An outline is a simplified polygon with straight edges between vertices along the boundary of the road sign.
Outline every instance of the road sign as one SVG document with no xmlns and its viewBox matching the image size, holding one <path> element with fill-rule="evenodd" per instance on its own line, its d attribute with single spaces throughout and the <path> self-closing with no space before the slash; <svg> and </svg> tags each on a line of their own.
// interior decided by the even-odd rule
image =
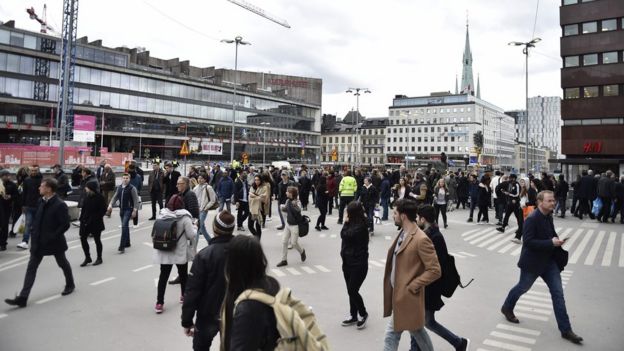
<svg viewBox="0 0 624 351">
<path fill-rule="evenodd" d="M 189 149 L 188 146 L 187 141 L 184 141 L 184 142 L 180 150 L 179 155 L 182 156 L 186 156 L 190 155 Z"/>
</svg>

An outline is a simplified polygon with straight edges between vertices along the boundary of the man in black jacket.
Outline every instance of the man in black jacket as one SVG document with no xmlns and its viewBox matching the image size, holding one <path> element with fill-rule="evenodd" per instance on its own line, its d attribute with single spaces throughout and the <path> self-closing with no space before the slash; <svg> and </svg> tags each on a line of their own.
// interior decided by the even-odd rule
<svg viewBox="0 0 624 351">
<path fill-rule="evenodd" d="M 59 164 L 53 165 L 54 177 L 58 183 L 57 193 L 62 199 L 66 198 L 68 193 L 71 189 L 68 178 Z"/>
<path fill-rule="evenodd" d="M 239 176 L 236 180 L 234 184 L 234 201 L 237 211 L 237 226 L 239 231 L 243 231 L 245 230 L 243 225 L 244 221 L 248 218 L 249 214 L 249 204 L 248 200 L 249 192 L 249 186 L 247 180 L 248 175 L 246 171 L 241 171 Z"/>
<path fill-rule="evenodd" d="M 177 181 L 177 190 L 178 195 L 182 197 L 184 204 L 185 209 L 190 213 L 194 220 L 199 219 L 199 207 L 198 200 L 196 195 L 190 188 L 190 178 L 184 176 L 180 176 Z"/>
<path fill-rule="evenodd" d="M 39 186 L 41 185 L 42 177 L 38 165 L 32 165 L 29 170 L 30 174 L 24 181 L 22 185 L 22 203 L 23 205 L 22 212 L 25 216 L 25 229 L 22 242 L 17 245 L 18 248 L 25 250 L 29 248 L 28 244 L 30 236 L 34 217 L 37 210 L 38 202 L 40 195 Z"/>
<path fill-rule="evenodd" d="M 165 206 L 171 196 L 178 193 L 177 187 L 177 183 L 178 179 L 181 175 L 178 171 L 176 171 L 171 163 L 166 163 L 165 166 L 164 184 L 165 202 Z"/>
<path fill-rule="evenodd" d="M 517 285 L 511 289 L 500 311 L 510 323 L 520 323 L 513 311 L 516 303 L 523 294 L 529 290 L 537 278 L 541 277 L 549 287 L 553 302 L 553 306 L 558 326 L 562 337 L 579 345 L 583 339 L 572 331 L 566 308 L 560 274 L 568 260 L 560 256 L 566 254 L 561 247 L 567 239 L 561 240 L 556 233 L 552 215 L 555 204 L 555 199 L 552 191 L 542 191 L 537 196 L 537 210 L 533 211 L 527 219 L 523 235 L 523 245 L 518 265 L 521 270 L 520 279 Z"/>
<path fill-rule="evenodd" d="M 193 336 L 193 347 L 194 351 L 209 350 L 213 339 L 219 331 L 220 308 L 225 295 L 226 285 L 224 273 L 227 248 L 231 239 L 235 224 L 234 216 L 225 209 L 215 217 L 213 224 L 213 237 L 210 241 L 208 246 L 204 248 L 195 256 L 185 289 L 182 311 L 181 324 L 187 336 Z M 195 316 L 195 322 L 192 321 Z"/>
<path fill-rule="evenodd" d="M 611 203 L 614 196 L 615 188 L 615 182 L 613 178 L 613 172 L 609 170 L 599 179 L 598 184 L 597 194 L 601 201 L 603 205 L 600 212 L 598 216 L 598 221 L 603 222 L 607 222 L 610 216 L 611 208 Z"/>
<path fill-rule="evenodd" d="M 364 180 L 363 186 L 360 191 L 360 195 L 359 200 L 362 204 L 365 210 L 367 218 L 369 235 L 373 235 L 374 231 L 374 210 L 376 206 L 379 202 L 379 193 L 377 189 L 373 186 L 369 177 L 365 177 Z"/>
<path fill-rule="evenodd" d="M 19 194 L 15 183 L 10 180 L 10 172 L 3 168 L 0 172 L 0 182 L 2 182 L 4 187 L 4 194 L 0 194 L 0 251 L 5 251 L 7 244 L 9 220 L 15 203 L 18 199 Z"/>
<path fill-rule="evenodd" d="M 515 215 L 518 227 L 516 231 L 515 239 L 518 244 L 522 235 L 523 225 L 523 215 L 520 203 L 520 186 L 517 181 L 517 177 L 514 173 L 509 176 L 509 182 L 507 188 L 503 192 L 506 199 L 506 209 L 502 225 L 496 229 L 503 234 L 509 222 L 509 219 L 512 213 Z M 500 184 L 506 183 L 504 182 Z"/>
<path fill-rule="evenodd" d="M 565 176 L 562 174 L 559 175 L 559 180 L 555 188 L 555 195 L 557 203 L 555 210 L 555 216 L 560 210 L 561 214 L 558 216 L 561 218 L 565 218 L 566 208 L 567 195 L 569 190 L 569 185 L 565 180 Z"/>
<path fill-rule="evenodd" d="M 68 209 L 65 203 L 56 194 L 58 184 L 55 179 L 48 178 L 42 181 L 39 188 L 40 194 L 43 198 L 39 200 L 36 208 L 31 230 L 32 236 L 30 255 L 23 287 L 19 295 L 12 299 L 6 299 L 5 302 L 10 305 L 22 307 L 26 306 L 29 295 L 34 283 L 38 267 L 45 256 L 54 255 L 58 265 L 63 271 L 66 282 L 65 287 L 61 294 L 64 296 L 72 293 L 75 288 L 71 267 L 65 256 L 65 252 L 68 248 L 64 234 L 69 227 L 69 218 Z"/>
<path fill-rule="evenodd" d="M 591 219 L 594 219 L 595 217 L 591 211 L 591 202 L 595 196 L 595 183 L 592 170 L 587 171 L 583 170 L 581 179 L 578 184 L 578 196 L 579 200 L 578 217 L 579 219 L 583 219 L 584 214 L 588 214 Z"/>
</svg>

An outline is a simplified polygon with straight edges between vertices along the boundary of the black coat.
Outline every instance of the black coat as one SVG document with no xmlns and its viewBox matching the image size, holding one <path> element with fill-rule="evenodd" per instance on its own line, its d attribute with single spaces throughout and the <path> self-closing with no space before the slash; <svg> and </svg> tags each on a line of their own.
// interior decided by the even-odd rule
<svg viewBox="0 0 624 351">
<path fill-rule="evenodd" d="M 469 182 L 467 177 L 463 176 L 458 178 L 457 183 L 457 197 L 461 199 L 464 199 L 468 198 L 469 192 Z"/>
<path fill-rule="evenodd" d="M 205 323 L 218 323 L 220 316 L 220 310 L 225 294 L 226 286 L 224 273 L 227 249 L 233 236 L 227 235 L 225 236 L 216 236 L 209 240 L 209 246 L 205 247 L 195 256 L 186 286 L 184 302 L 182 308 L 182 326 L 188 328 L 194 325 L 193 318 L 197 311 L 197 318 L 202 320 Z"/>
<path fill-rule="evenodd" d="M 554 225 L 552 215 L 544 215 L 539 209 L 535 209 L 527 218 L 524 222 L 523 229 L 523 244 L 518 265 L 519 268 L 535 274 L 539 274 L 543 273 L 550 263 L 554 260 L 554 256 L 556 248 L 552 242 L 552 238 L 557 236 Z"/>
<path fill-rule="evenodd" d="M 248 184 L 246 181 L 242 181 L 239 177 L 234 183 L 234 202 L 235 204 L 239 202 L 244 200 L 245 202 L 249 201 L 248 198 L 250 189 Z M 247 198 L 243 198 L 244 193 L 248 194 L 247 195 Z M 246 192 L 243 191 L 243 188 L 245 188 Z"/>
<path fill-rule="evenodd" d="M 360 201 L 364 206 L 366 208 L 374 207 L 379 201 L 379 193 L 376 188 L 372 185 L 370 185 L 367 189 L 364 185 L 360 190 Z"/>
<path fill-rule="evenodd" d="M 317 193 L 316 204 L 318 207 L 320 212 L 321 211 L 327 212 L 328 208 L 329 194 L 325 193 L 327 190 L 327 186 L 325 185 L 321 185 L 319 184 L 316 189 Z"/>
<path fill-rule="evenodd" d="M 193 218 L 199 218 L 199 205 L 197 197 L 195 193 L 189 189 L 188 189 L 182 194 L 181 194 L 185 207 L 186 210 L 190 213 Z"/>
<path fill-rule="evenodd" d="M 568 183 L 564 180 L 558 183 L 555 189 L 555 197 L 558 198 L 562 198 L 567 197 L 567 195 L 569 191 L 569 187 Z"/>
<path fill-rule="evenodd" d="M 34 177 L 27 177 L 22 184 L 22 206 L 26 207 L 30 207 L 34 208 L 38 206 L 38 201 L 40 198 L 39 187 L 41 183 L 43 175 L 39 174 Z"/>
<path fill-rule="evenodd" d="M 587 175 L 582 177 L 578 184 L 578 197 L 582 199 L 594 199 L 596 195 L 596 183 L 593 176 Z"/>
<path fill-rule="evenodd" d="M 61 170 L 54 175 L 54 176 L 58 183 L 57 194 L 63 198 L 64 198 L 68 195 L 67 194 L 71 189 L 67 175 Z"/>
<path fill-rule="evenodd" d="M 31 243 L 30 252 L 35 255 L 45 256 L 48 255 L 53 255 L 65 252 L 68 248 L 64 233 L 69 229 L 70 221 L 67 205 L 56 194 L 46 202 L 42 199 L 39 200 L 35 216 L 33 220 L 31 235 Z"/>
<path fill-rule="evenodd" d="M 81 234 L 96 233 L 102 232 L 105 228 L 103 218 L 106 212 L 107 208 L 106 200 L 104 198 L 102 194 L 93 192 L 86 195 L 83 204 L 80 214 L 80 228 Z"/>
<path fill-rule="evenodd" d="M 11 211 L 13 208 L 14 204 L 16 204 L 19 199 L 19 193 L 16 185 L 12 180 L 8 180 L 3 183 L 5 190 L 5 195 L 11 197 L 8 199 L 4 199 L 4 197 L 0 197 L 0 204 L 2 204 L 2 207 L 7 215 L 10 215 Z"/>
<path fill-rule="evenodd" d="M 353 266 L 358 265 L 368 265 L 368 261 L 369 253 L 368 249 L 369 241 L 369 235 L 368 228 L 364 220 L 354 223 L 352 223 L 350 218 L 349 222 L 345 223 L 341 231 L 341 237 L 342 241 L 340 254 L 343 261 L 343 265 Z"/>
<path fill-rule="evenodd" d="M 440 266 L 443 270 L 446 265 L 448 258 L 448 252 L 446 243 L 442 234 L 437 226 L 433 225 L 425 231 L 425 232 L 432 242 L 436 252 Z M 439 311 L 444 305 L 441 297 L 442 295 L 442 282 L 440 278 L 432 283 L 426 286 L 425 291 L 425 304 L 426 310 L 430 310 Z"/>
<path fill-rule="evenodd" d="M 300 177 L 298 180 L 300 186 L 299 190 L 300 194 L 300 198 L 306 198 L 309 194 L 311 190 L 312 184 L 311 180 L 307 177 Z"/>
<path fill-rule="evenodd" d="M 173 170 L 173 171 L 169 173 L 165 176 L 163 181 L 164 187 L 165 198 L 168 199 L 173 195 L 178 193 L 177 186 L 177 182 L 178 178 L 182 175 L 177 171 Z"/>
<path fill-rule="evenodd" d="M 481 206 L 488 206 L 488 208 L 491 204 L 491 192 L 489 188 L 490 187 L 488 187 L 482 183 L 480 183 L 478 187 L 478 192 L 479 190 L 478 197 L 478 205 Z"/>
</svg>

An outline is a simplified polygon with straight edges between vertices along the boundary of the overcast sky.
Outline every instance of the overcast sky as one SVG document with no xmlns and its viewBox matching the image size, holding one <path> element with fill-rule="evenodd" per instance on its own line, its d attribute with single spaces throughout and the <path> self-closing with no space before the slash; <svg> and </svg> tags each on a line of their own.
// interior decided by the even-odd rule
<svg viewBox="0 0 624 351">
<path fill-rule="evenodd" d="M 521 48 L 507 46 L 508 41 L 528 41 L 533 37 L 535 14 L 538 0 L 399 0 L 373 1 L 351 0 L 247 0 L 275 17 L 284 19 L 292 26 L 289 30 L 225 0 L 202 1 L 198 0 L 124 0 L 84 1 L 79 6 L 78 37 L 88 36 L 90 40 L 102 39 L 105 46 L 146 47 L 154 57 L 189 59 L 194 66 L 234 67 L 234 47 L 218 41 L 239 35 L 253 44 L 239 49 L 239 69 L 270 72 L 319 78 L 323 79 L 323 112 L 343 116 L 356 105 L 355 97 L 344 92 L 349 87 L 366 87 L 373 92 L 360 98 L 360 112 L 367 117 L 386 116 L 395 94 L 422 96 L 434 91 L 454 91 L 456 74 L 461 81 L 462 55 L 464 49 L 466 16 L 468 10 L 474 75 L 480 74 L 482 98 L 506 110 L 524 108 L 524 59 Z M 560 0 L 541 0 L 534 35 L 543 39 L 530 57 L 529 96 L 561 96 L 559 45 L 560 30 L 558 17 Z M 45 0 L 3 0 L 0 4 L 0 21 L 14 19 L 20 28 L 38 30 L 40 25 L 28 18 L 24 7 L 33 5 L 40 14 Z M 61 32 L 62 16 L 62 0 L 48 0 L 48 22 Z"/>
</svg>

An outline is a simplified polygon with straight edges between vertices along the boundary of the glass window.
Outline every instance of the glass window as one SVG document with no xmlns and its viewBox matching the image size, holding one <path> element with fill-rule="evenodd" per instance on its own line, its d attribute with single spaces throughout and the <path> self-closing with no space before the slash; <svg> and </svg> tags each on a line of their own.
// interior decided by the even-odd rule
<svg viewBox="0 0 624 351">
<path fill-rule="evenodd" d="M 112 106 L 114 108 L 119 108 L 120 104 L 120 94 L 116 93 L 111 93 L 110 96 L 110 106 Z"/>
<path fill-rule="evenodd" d="M 564 36 L 568 36 L 577 35 L 579 34 L 578 29 L 578 25 L 576 24 L 573 24 L 569 25 L 565 25 L 564 28 Z"/>
<path fill-rule="evenodd" d="M 100 91 L 96 90 L 90 90 L 90 95 L 89 99 L 90 103 L 94 106 L 99 106 L 100 98 Z"/>
<path fill-rule="evenodd" d="M 139 91 L 143 92 L 147 92 L 148 86 L 148 80 L 145 78 L 139 78 Z"/>
<path fill-rule="evenodd" d="M 616 51 L 614 52 L 606 52 L 602 54 L 602 63 L 605 64 L 617 63 L 618 61 L 618 52 Z"/>
<path fill-rule="evenodd" d="M 94 59 L 94 49 L 89 47 L 84 47 L 83 50 L 84 53 L 83 54 L 85 60 L 88 60 L 93 61 Z"/>
<path fill-rule="evenodd" d="M 130 95 L 129 98 L 129 104 L 128 109 L 134 111 L 138 110 L 138 97 L 133 95 Z"/>
<path fill-rule="evenodd" d="M 586 66 L 594 65 L 598 64 L 598 54 L 586 54 L 588 55 L 583 55 L 583 65 Z"/>
<path fill-rule="evenodd" d="M 19 88 L 18 97 L 23 98 L 33 99 L 33 82 L 31 81 L 20 80 L 19 83 Z"/>
<path fill-rule="evenodd" d="M 22 56 L 20 58 L 20 73 L 24 74 L 33 75 L 34 73 L 34 59 L 30 57 Z"/>
<path fill-rule="evenodd" d="M 582 24 L 582 33 L 584 34 L 593 33 L 597 32 L 597 22 L 593 21 L 595 22 L 587 22 Z"/>
<path fill-rule="evenodd" d="M 7 54 L 5 53 L 1 53 L 0 51 L 0 71 L 4 71 L 6 70 L 7 62 Z"/>
<path fill-rule="evenodd" d="M 119 97 L 119 108 L 122 109 L 127 110 L 128 108 L 129 100 L 129 96 L 125 94 L 120 94 Z"/>
<path fill-rule="evenodd" d="M 137 76 L 130 76 L 130 90 L 137 91 L 138 91 L 139 87 L 139 80 Z"/>
<path fill-rule="evenodd" d="M 129 89 L 130 87 L 130 78 L 129 76 L 125 74 L 121 74 L 120 87 L 122 89 Z"/>
<path fill-rule="evenodd" d="M 103 106 L 110 105 L 110 92 L 106 92 L 102 91 L 100 95 L 100 105 Z"/>
<path fill-rule="evenodd" d="M 109 87 L 111 83 L 111 72 L 107 71 L 101 71 L 101 85 L 107 87 Z"/>
<path fill-rule="evenodd" d="M 564 58 L 564 67 L 575 67 L 579 66 L 579 56 L 568 56 Z"/>
<path fill-rule="evenodd" d="M 10 32 L 5 30 L 0 29 L 0 43 L 5 44 L 9 44 L 10 40 Z"/>
<path fill-rule="evenodd" d="M 603 20 L 601 23 L 601 30 L 604 31 L 610 31 L 617 30 L 617 23 L 616 19 L 609 19 L 607 20 Z"/>
<path fill-rule="evenodd" d="M 578 98 L 580 97 L 580 93 L 579 88 L 567 88 L 565 89 L 564 90 L 564 98 L 567 99 L 573 99 Z"/>
<path fill-rule="evenodd" d="M 588 87 L 584 87 L 583 92 L 583 97 L 586 98 L 598 97 L 599 95 L 599 90 L 597 86 L 590 86 Z"/>
<path fill-rule="evenodd" d="M 100 85 L 101 83 L 101 71 L 97 69 L 91 69 L 90 84 L 96 85 Z"/>
<path fill-rule="evenodd" d="M 563 0 L 563 5 L 567 5 L 576 4 L 578 3 L 578 0 Z"/>
<path fill-rule="evenodd" d="M 603 96 L 618 96 L 619 94 L 619 86 L 617 85 L 605 85 L 603 88 Z"/>
<path fill-rule="evenodd" d="M 29 49 L 36 50 L 37 48 L 37 38 L 33 36 L 27 35 L 25 35 L 24 40 L 24 47 Z"/>
<path fill-rule="evenodd" d="M 110 86 L 115 88 L 119 88 L 120 86 L 121 75 L 120 74 L 115 72 L 111 72 L 111 82 Z"/>
<path fill-rule="evenodd" d="M 22 47 L 24 46 L 24 35 L 20 33 L 12 32 L 10 34 L 10 45 Z"/>
<path fill-rule="evenodd" d="M 12 72 L 19 72 L 19 56 L 15 55 L 8 54 L 7 57 L 7 71 Z"/>
</svg>

